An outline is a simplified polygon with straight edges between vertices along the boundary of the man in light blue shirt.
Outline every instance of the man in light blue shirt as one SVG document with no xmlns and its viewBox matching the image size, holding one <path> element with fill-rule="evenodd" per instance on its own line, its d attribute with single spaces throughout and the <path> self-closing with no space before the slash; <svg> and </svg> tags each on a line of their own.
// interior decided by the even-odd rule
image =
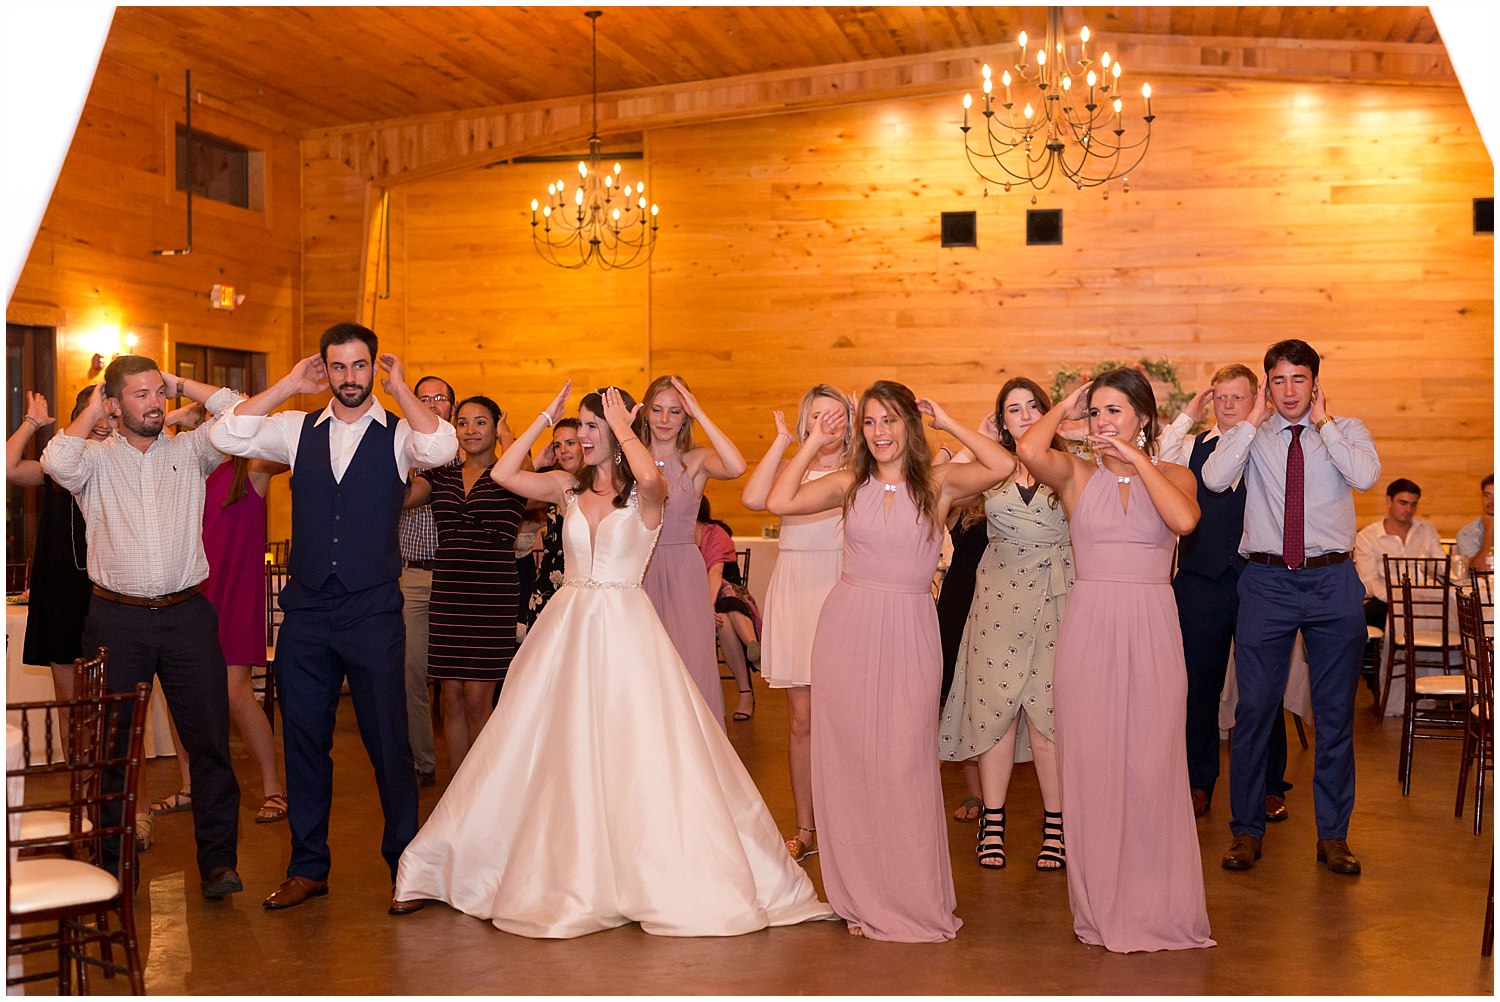
<svg viewBox="0 0 1500 1002">
<path fill-rule="evenodd" d="M 1493 474 L 1488 474 L 1481 481 L 1482 515 L 1459 529 L 1456 538 L 1456 548 L 1471 570 L 1488 571 L 1493 570 L 1493 547 L 1494 479 Z"/>
<path fill-rule="evenodd" d="M 1243 475 L 1248 492 L 1239 554 L 1248 561 L 1239 581 L 1239 615 L 1236 627 L 1236 664 L 1239 693 L 1230 774 L 1233 843 L 1223 860 L 1225 869 L 1248 870 L 1261 855 L 1265 828 L 1263 792 L 1267 742 L 1273 718 L 1280 714 L 1293 640 L 1300 629 L 1307 649 L 1312 704 L 1318 730 L 1314 776 L 1314 798 L 1318 829 L 1317 859 L 1335 873 L 1358 874 L 1361 864 L 1348 848 L 1347 831 L 1354 803 L 1355 775 L 1352 722 L 1361 655 L 1365 642 L 1364 589 L 1350 556 L 1357 531 L 1352 493 L 1375 485 L 1381 466 L 1368 430 L 1356 419 L 1331 417 L 1318 380 L 1320 357 L 1305 341 L 1289 340 L 1272 345 L 1265 355 L 1266 403 L 1242 423 L 1224 432 L 1220 446 L 1203 466 L 1202 481 L 1209 490 L 1226 491 Z"/>
</svg>

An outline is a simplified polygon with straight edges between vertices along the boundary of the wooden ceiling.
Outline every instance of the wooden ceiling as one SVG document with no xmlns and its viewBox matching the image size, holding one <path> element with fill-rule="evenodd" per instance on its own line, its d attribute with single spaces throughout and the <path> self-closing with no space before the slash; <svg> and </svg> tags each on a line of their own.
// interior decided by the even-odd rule
<svg viewBox="0 0 1500 1002">
<path fill-rule="evenodd" d="M 590 88 L 589 23 L 581 7 L 126 7 L 117 9 L 103 57 L 171 83 L 191 68 L 195 88 L 252 118 L 277 122 L 295 131 L 588 94 Z M 1021 29 L 1035 35 L 1045 29 L 1043 7 L 891 7 L 608 7 L 599 22 L 599 88 L 613 91 L 1009 43 Z M 1085 22 L 1106 45 L 1112 34 L 1431 44 L 1441 41 L 1427 7 L 1068 7 L 1065 16 L 1070 32 Z"/>
</svg>

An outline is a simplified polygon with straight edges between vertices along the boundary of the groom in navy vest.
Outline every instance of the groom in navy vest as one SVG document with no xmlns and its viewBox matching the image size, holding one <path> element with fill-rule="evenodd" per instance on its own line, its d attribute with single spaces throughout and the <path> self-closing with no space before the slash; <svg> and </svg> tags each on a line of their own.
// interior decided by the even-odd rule
<svg viewBox="0 0 1500 1002">
<path fill-rule="evenodd" d="M 373 766 L 385 819 L 381 849 L 394 879 L 400 855 L 417 831 L 418 799 L 407 725 L 400 559 L 397 526 L 411 470 L 448 463 L 458 451 L 454 429 L 421 403 L 406 385 L 400 360 L 380 354 L 373 330 L 347 322 L 323 332 L 319 354 L 303 360 L 272 387 L 232 409 L 212 432 L 213 445 L 228 454 L 278 461 L 292 466 L 293 529 L 288 581 L 279 598 L 286 617 L 279 632 L 275 667 L 282 711 L 292 851 L 286 882 L 263 902 L 267 909 L 289 908 L 327 892 L 331 858 L 327 842 L 333 775 L 331 752 L 340 689 L 347 679 L 361 737 Z M 331 384 L 334 396 L 322 411 L 269 413 L 294 395 L 318 393 Z M 371 394 L 377 365 L 386 373 L 381 382 L 405 416 L 395 421 Z M 422 903 L 391 900 L 390 914 L 408 914 Z"/>
</svg>

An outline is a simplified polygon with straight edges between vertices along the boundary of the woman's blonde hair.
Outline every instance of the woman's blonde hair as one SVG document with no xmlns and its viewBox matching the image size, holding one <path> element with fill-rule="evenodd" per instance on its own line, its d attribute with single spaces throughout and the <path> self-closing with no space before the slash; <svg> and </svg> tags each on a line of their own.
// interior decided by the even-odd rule
<svg viewBox="0 0 1500 1002">
<path fill-rule="evenodd" d="M 636 423 L 636 435 L 649 447 L 653 441 L 650 426 L 649 416 L 655 397 L 665 390 L 675 390 L 672 383 L 675 378 L 685 389 L 689 387 L 684 379 L 669 374 L 658 377 L 649 384 L 642 398 L 642 407 Z M 675 446 L 678 453 L 683 454 L 692 450 L 694 446 L 693 433 L 694 419 L 684 410 L 684 421 L 676 436 Z"/>
<path fill-rule="evenodd" d="M 844 461 L 848 459 L 853 436 L 854 410 L 845 394 L 829 384 L 817 384 L 808 390 L 800 400 L 795 428 L 796 439 L 799 444 L 805 441 L 808 435 L 811 409 L 818 399 L 823 398 L 835 401 L 844 409 L 846 421 L 844 432 Z"/>
</svg>

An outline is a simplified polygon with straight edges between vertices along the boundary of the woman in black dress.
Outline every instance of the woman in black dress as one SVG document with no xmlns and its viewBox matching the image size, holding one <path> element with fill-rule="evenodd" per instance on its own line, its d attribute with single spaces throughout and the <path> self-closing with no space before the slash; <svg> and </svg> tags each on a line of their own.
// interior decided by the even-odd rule
<svg viewBox="0 0 1500 1002">
<path fill-rule="evenodd" d="M 516 649 L 521 597 L 514 543 L 525 512 L 525 500 L 495 484 L 488 474 L 497 459 L 497 446 L 508 447 L 513 439 L 497 404 L 488 398 L 479 395 L 462 401 L 456 411 L 455 426 L 465 462 L 429 471 L 413 484 L 413 498 L 431 505 L 438 536 L 429 613 L 428 676 L 441 680 L 443 727 L 451 768 L 456 770 L 491 714 L 496 687 L 501 684 Z"/>
<path fill-rule="evenodd" d="M 87 573 L 86 522 L 72 495 L 44 474 L 39 461 L 22 458 L 29 443 L 55 421 L 42 394 L 28 392 L 28 413 L 7 441 L 6 481 L 11 485 L 43 488 L 30 576 L 27 625 L 23 651 L 23 663 L 51 666 L 57 700 L 73 698 L 73 661 L 83 656 L 81 637 L 91 597 L 91 582 Z M 102 420 L 90 431 L 90 439 L 105 441 L 113 431 L 112 420 Z M 76 418 L 93 394 L 92 384 L 80 391 L 71 417 Z"/>
</svg>

